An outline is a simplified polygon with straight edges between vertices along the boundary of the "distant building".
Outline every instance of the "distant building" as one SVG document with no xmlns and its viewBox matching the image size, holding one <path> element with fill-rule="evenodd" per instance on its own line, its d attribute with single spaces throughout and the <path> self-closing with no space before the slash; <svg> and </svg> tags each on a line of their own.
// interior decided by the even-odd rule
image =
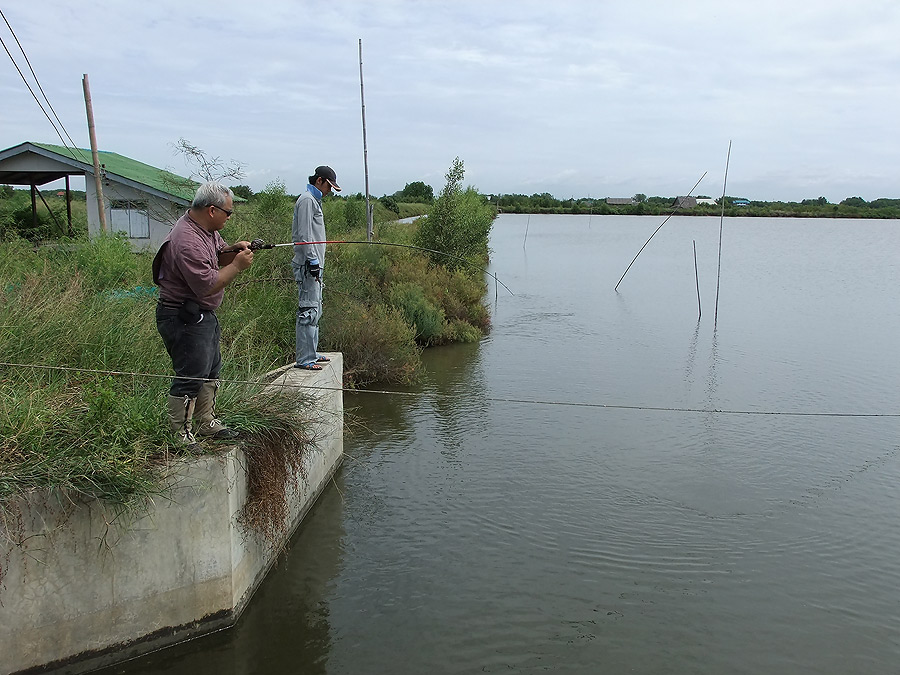
<svg viewBox="0 0 900 675">
<path fill-rule="evenodd" d="M 741 198 L 737 198 L 739 199 L 733 199 L 732 202 L 733 206 L 748 207 L 750 204 L 749 200 Z"/>
<path fill-rule="evenodd" d="M 605 202 L 609 205 L 625 205 L 630 206 L 635 204 L 634 198 L 614 198 L 608 197 Z"/>
<path fill-rule="evenodd" d="M 679 196 L 674 199 L 673 206 L 680 209 L 686 209 L 693 208 L 697 205 L 698 201 L 695 197 L 689 196 Z"/>
<path fill-rule="evenodd" d="M 696 205 L 713 205 L 713 206 L 717 205 L 717 201 L 715 199 L 707 198 L 696 198 Z"/>
</svg>

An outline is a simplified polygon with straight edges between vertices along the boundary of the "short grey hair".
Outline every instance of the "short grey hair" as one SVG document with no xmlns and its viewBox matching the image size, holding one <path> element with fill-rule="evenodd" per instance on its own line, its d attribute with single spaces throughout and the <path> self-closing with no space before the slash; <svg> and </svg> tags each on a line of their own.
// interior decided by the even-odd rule
<svg viewBox="0 0 900 675">
<path fill-rule="evenodd" d="M 230 197 L 234 200 L 234 194 L 231 189 L 216 181 L 209 181 L 200 185 L 197 190 L 190 208 L 197 209 L 213 206 L 224 208 L 227 198 Z"/>
</svg>

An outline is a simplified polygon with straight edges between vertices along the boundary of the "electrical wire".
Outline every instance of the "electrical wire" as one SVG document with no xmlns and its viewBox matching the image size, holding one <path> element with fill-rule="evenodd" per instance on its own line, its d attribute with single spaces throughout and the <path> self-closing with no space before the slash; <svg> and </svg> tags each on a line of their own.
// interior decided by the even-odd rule
<svg viewBox="0 0 900 675">
<path fill-rule="evenodd" d="M 0 41 L 23 81 L 44 114 L 50 122 L 64 146 L 75 156 L 76 151 L 85 163 L 89 163 L 87 158 L 71 137 L 49 100 L 37 76 L 23 47 L 11 25 L 0 8 L 0 15 L 14 38 L 44 99 L 72 146 L 68 145 L 56 125 L 50 117 L 37 97 L 1 36 Z"/>
</svg>

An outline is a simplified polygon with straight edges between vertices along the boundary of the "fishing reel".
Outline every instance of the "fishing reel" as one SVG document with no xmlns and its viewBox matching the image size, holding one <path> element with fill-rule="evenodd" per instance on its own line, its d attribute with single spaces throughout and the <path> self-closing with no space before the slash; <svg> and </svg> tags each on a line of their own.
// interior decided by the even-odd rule
<svg viewBox="0 0 900 675">
<path fill-rule="evenodd" d="M 275 244 L 268 244 L 262 239 L 257 238 L 250 242 L 250 250 L 254 251 L 262 249 L 271 249 L 275 248 Z"/>
</svg>

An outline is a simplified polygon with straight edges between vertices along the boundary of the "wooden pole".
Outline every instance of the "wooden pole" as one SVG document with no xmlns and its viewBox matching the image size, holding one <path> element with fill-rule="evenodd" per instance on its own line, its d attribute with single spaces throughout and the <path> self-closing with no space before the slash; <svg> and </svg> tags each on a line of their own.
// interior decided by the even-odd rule
<svg viewBox="0 0 900 675">
<path fill-rule="evenodd" d="M 70 236 L 73 234 L 72 225 L 71 199 L 70 182 L 70 178 L 68 174 L 65 176 L 66 194 L 67 220 L 68 226 L 68 232 Z"/>
<path fill-rule="evenodd" d="M 723 184 L 722 204 L 720 220 L 718 255 L 717 279 L 714 315 L 714 334 L 717 326 L 717 316 L 719 300 L 719 296 L 721 265 L 722 237 L 726 194 L 727 186 L 727 176 L 730 159 L 730 154 L 732 142 L 729 141 Z"/>
<path fill-rule="evenodd" d="M 95 185 L 101 229 L 104 233 L 108 231 L 102 188 L 102 184 L 93 113 L 88 74 L 83 74 L 83 88 L 86 107 L 87 119 L 93 161 Z"/>
<path fill-rule="evenodd" d="M 31 191 L 32 219 L 32 226 L 36 229 L 38 225 L 38 221 L 36 207 L 36 186 L 33 180 L 30 187 Z"/>
<path fill-rule="evenodd" d="M 372 242 L 374 229 L 373 220 L 373 209 L 370 205 L 369 176 L 367 158 L 367 149 L 366 126 L 363 75 L 362 44 L 362 40 L 359 38 L 359 56 L 360 78 L 361 102 L 362 127 L 365 177 L 367 231 L 367 240 Z"/>
<path fill-rule="evenodd" d="M 697 290 L 698 306 L 698 322 L 702 315 L 702 311 L 700 294 L 699 285 L 699 278 L 697 260 L 696 246 L 696 242 L 697 241 L 693 240 L 693 248 L 695 271 L 695 278 Z"/>
</svg>

